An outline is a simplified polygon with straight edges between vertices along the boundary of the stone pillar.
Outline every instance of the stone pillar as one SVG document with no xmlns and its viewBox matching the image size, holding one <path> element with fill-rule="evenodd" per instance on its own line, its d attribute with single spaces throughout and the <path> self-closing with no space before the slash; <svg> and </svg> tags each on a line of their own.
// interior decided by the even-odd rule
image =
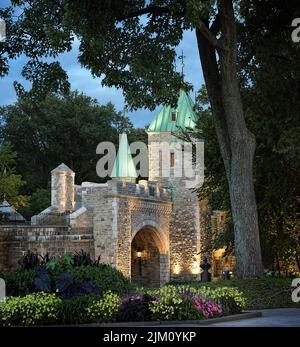
<svg viewBox="0 0 300 347">
<path fill-rule="evenodd" d="M 66 205 L 65 207 L 66 211 L 71 211 L 74 209 L 75 201 L 75 173 L 73 172 L 66 172 L 65 176 L 66 184 Z"/>
<path fill-rule="evenodd" d="M 72 210 L 74 206 L 74 194 L 75 190 L 74 181 L 75 174 L 69 167 L 64 164 L 60 164 L 58 167 L 51 171 L 51 206 L 57 208 L 58 212 L 62 213 L 66 211 Z"/>
</svg>

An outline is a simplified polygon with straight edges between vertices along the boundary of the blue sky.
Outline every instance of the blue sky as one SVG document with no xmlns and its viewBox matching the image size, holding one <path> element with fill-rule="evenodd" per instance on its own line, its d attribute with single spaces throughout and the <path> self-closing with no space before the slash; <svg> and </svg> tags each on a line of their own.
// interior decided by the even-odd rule
<svg viewBox="0 0 300 347">
<path fill-rule="evenodd" d="M 60 61 L 63 68 L 67 71 L 72 90 L 76 89 L 83 92 L 89 96 L 97 99 L 101 104 L 105 104 L 111 101 L 115 106 L 117 111 L 122 111 L 124 107 L 124 99 L 121 90 L 101 86 L 101 82 L 100 78 L 93 78 L 88 70 L 81 67 L 77 60 L 79 43 L 75 40 L 72 51 L 61 55 L 56 59 Z M 185 66 L 184 71 L 186 81 L 190 83 L 194 86 L 194 90 L 198 90 L 203 83 L 203 79 L 197 47 L 195 33 L 191 31 L 186 31 L 180 44 L 176 49 L 179 56 L 183 49 L 185 57 Z M 5 105 L 10 104 L 16 101 L 16 95 L 12 82 L 17 81 L 21 83 L 25 86 L 29 84 L 22 78 L 21 73 L 22 68 L 26 62 L 26 58 L 22 56 L 18 59 L 10 62 L 10 69 L 9 74 L 5 77 L 0 79 L 0 105 Z M 158 111 L 159 107 L 153 112 L 146 109 L 141 109 L 133 112 L 129 112 L 128 116 L 136 127 L 143 127 L 150 122 Z M 9 1 L 5 0 L 1 0 L 1 7 L 4 7 Z M 195 95 L 191 95 L 193 99 Z"/>
</svg>

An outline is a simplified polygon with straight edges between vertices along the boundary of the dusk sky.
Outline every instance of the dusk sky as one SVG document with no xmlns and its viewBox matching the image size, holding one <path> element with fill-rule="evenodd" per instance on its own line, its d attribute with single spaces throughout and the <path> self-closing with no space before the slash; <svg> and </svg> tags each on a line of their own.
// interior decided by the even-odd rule
<svg viewBox="0 0 300 347">
<path fill-rule="evenodd" d="M 124 107 L 124 99 L 121 90 L 101 86 L 101 78 L 93 78 L 89 70 L 81 67 L 77 60 L 79 43 L 78 41 L 74 41 L 72 52 L 61 54 L 57 59 L 61 64 L 63 68 L 67 71 L 72 90 L 77 90 L 86 94 L 91 97 L 97 99 L 99 103 L 104 104 L 111 102 L 114 104 L 117 111 L 122 111 Z M 179 56 L 183 49 L 185 57 L 185 66 L 184 71 L 186 81 L 190 83 L 194 86 L 194 90 L 198 90 L 203 83 L 203 79 L 197 47 L 195 33 L 191 31 L 186 31 L 182 41 L 176 50 Z M 26 57 L 22 56 L 16 60 L 10 62 L 10 69 L 9 74 L 5 77 L 0 79 L 0 105 L 6 105 L 16 102 L 16 94 L 12 82 L 17 81 L 21 83 L 25 86 L 29 86 L 28 82 L 21 76 L 21 71 L 26 62 Z M 141 109 L 137 111 L 127 113 L 131 120 L 136 127 L 143 127 L 152 120 L 153 116 L 157 113 L 159 106 L 156 111 L 152 112 L 146 109 Z M 0 7 L 4 7 L 10 2 L 6 0 L 0 0 Z M 194 91 L 190 96 L 194 99 Z M 179 67 L 179 63 L 176 65 Z"/>
</svg>

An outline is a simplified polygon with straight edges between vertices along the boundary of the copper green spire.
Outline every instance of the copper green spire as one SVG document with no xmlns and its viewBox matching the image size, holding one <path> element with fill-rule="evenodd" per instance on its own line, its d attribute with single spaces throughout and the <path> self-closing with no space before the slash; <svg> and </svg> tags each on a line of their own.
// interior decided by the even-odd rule
<svg viewBox="0 0 300 347">
<path fill-rule="evenodd" d="M 171 108 L 171 106 L 163 106 L 161 110 L 157 116 L 153 120 L 149 126 L 146 132 L 173 132 L 180 131 L 181 129 L 185 130 L 189 128 L 194 129 L 196 125 L 196 116 L 193 107 L 194 103 L 188 94 L 184 91 L 180 89 L 180 93 L 176 108 Z"/>
<path fill-rule="evenodd" d="M 119 178 L 126 179 L 135 178 L 138 176 L 137 175 L 134 163 L 132 157 L 126 134 L 124 133 L 119 135 L 119 149 L 116 157 L 111 175 L 112 178 Z"/>
</svg>

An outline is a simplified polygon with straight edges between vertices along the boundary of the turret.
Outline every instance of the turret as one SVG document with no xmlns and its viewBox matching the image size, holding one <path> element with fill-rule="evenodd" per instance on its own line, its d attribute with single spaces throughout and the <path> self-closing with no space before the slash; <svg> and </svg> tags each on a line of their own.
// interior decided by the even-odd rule
<svg viewBox="0 0 300 347">
<path fill-rule="evenodd" d="M 58 212 L 62 213 L 65 212 L 74 210 L 75 200 L 75 186 L 74 182 L 75 178 L 75 173 L 66 165 L 62 163 L 57 167 L 51 171 L 51 205 L 57 208 Z"/>
</svg>

